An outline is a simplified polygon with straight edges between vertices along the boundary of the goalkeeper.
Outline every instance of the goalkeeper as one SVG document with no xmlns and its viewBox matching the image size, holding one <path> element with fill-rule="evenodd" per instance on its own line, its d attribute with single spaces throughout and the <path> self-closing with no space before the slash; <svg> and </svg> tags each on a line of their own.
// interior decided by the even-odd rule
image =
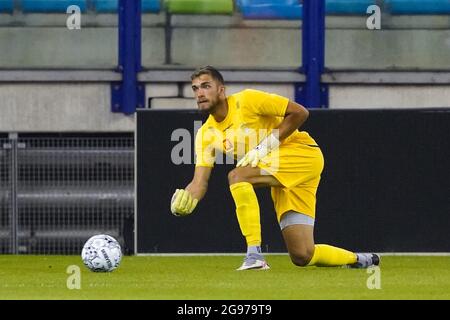
<svg viewBox="0 0 450 320">
<path fill-rule="evenodd" d="M 261 251 L 261 240 L 260 210 L 254 187 L 271 187 L 271 194 L 282 234 L 292 262 L 298 266 L 346 266 L 363 268 L 379 264 L 379 258 L 376 254 L 366 253 L 354 253 L 344 249 L 324 244 L 315 244 L 313 235 L 315 218 L 316 194 L 324 164 L 322 152 L 316 142 L 307 132 L 298 130 L 308 117 L 308 111 L 304 107 L 281 96 L 255 90 L 245 90 L 227 97 L 225 93 L 224 81 L 220 72 L 213 67 L 207 66 L 195 71 L 191 77 L 193 91 L 199 110 L 208 113 L 209 117 L 197 133 L 195 144 L 196 164 L 193 180 L 183 189 L 177 189 L 172 197 L 171 210 L 174 215 L 189 215 L 207 192 L 208 182 L 214 164 L 216 152 L 222 152 L 238 160 L 235 168 L 229 172 L 228 177 L 230 190 L 236 206 L 236 213 L 239 225 L 247 244 L 247 253 L 242 265 L 236 270 L 263 269 L 270 269 Z"/>
</svg>

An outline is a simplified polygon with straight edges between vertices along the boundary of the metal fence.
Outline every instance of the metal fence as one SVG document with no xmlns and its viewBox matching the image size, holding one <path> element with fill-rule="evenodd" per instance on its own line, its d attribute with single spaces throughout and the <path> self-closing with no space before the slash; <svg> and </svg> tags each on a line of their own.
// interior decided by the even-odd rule
<svg viewBox="0 0 450 320">
<path fill-rule="evenodd" d="M 7 138 L 1 137 L 0 140 L 0 211 L 0 253 L 7 253 L 11 251 L 11 214 L 12 216 L 11 191 L 12 187 L 11 182 L 11 146 L 10 142 Z"/>
<path fill-rule="evenodd" d="M 108 234 L 116 238 L 127 251 L 132 245 L 126 242 L 127 233 L 132 232 L 134 213 L 134 140 L 132 136 L 72 136 L 68 137 L 42 136 L 11 136 L 1 141 L 3 146 L 0 159 L 1 189 L 1 206 L 0 253 L 47 254 L 80 254 L 83 243 L 91 236 L 102 233 Z"/>
</svg>

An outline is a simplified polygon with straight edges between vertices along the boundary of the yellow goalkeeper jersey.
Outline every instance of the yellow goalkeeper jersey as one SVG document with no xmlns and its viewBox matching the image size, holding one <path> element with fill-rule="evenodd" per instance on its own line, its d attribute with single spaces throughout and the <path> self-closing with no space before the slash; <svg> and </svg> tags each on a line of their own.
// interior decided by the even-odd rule
<svg viewBox="0 0 450 320">
<path fill-rule="evenodd" d="M 253 148 L 263 139 L 270 134 L 273 129 L 278 127 L 285 115 L 289 99 L 279 95 L 251 89 L 247 89 L 232 95 L 228 96 L 228 112 L 226 117 L 222 122 L 217 122 L 211 114 L 207 120 L 198 131 L 195 140 L 196 166 L 203 166 L 212 167 L 215 161 L 217 152 L 221 152 L 235 159 L 239 159 L 247 152 Z M 307 132 L 296 130 L 287 138 L 281 143 L 283 144 L 296 141 L 303 144 L 315 144 L 315 141 L 311 138 Z"/>
</svg>

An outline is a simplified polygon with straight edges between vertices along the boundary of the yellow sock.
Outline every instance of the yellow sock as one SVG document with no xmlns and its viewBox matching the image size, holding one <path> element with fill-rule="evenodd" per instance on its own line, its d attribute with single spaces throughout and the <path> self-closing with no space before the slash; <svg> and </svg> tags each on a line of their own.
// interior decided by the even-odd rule
<svg viewBox="0 0 450 320">
<path fill-rule="evenodd" d="M 245 238 L 248 246 L 261 246 L 261 236 L 260 213 L 258 200 L 252 184 L 245 182 L 240 182 L 230 185 L 230 190 L 236 206 L 236 213 L 241 231 Z"/>
<path fill-rule="evenodd" d="M 315 249 L 313 257 L 309 263 L 309 266 L 313 265 L 320 266 L 338 266 L 356 263 L 357 259 L 356 254 L 347 250 L 332 246 L 323 244 L 315 245 Z"/>
</svg>

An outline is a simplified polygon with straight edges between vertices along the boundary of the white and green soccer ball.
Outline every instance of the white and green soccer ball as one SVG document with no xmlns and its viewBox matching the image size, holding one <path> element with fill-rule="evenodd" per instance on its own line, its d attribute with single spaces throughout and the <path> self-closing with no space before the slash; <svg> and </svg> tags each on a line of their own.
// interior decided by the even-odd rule
<svg viewBox="0 0 450 320">
<path fill-rule="evenodd" d="M 101 234 L 93 236 L 87 240 L 83 247 L 81 255 L 83 262 L 91 271 L 98 272 L 110 272 L 117 268 L 121 261 L 122 257 L 122 253 L 120 245 L 118 241 L 114 238 L 108 235 Z"/>
</svg>

